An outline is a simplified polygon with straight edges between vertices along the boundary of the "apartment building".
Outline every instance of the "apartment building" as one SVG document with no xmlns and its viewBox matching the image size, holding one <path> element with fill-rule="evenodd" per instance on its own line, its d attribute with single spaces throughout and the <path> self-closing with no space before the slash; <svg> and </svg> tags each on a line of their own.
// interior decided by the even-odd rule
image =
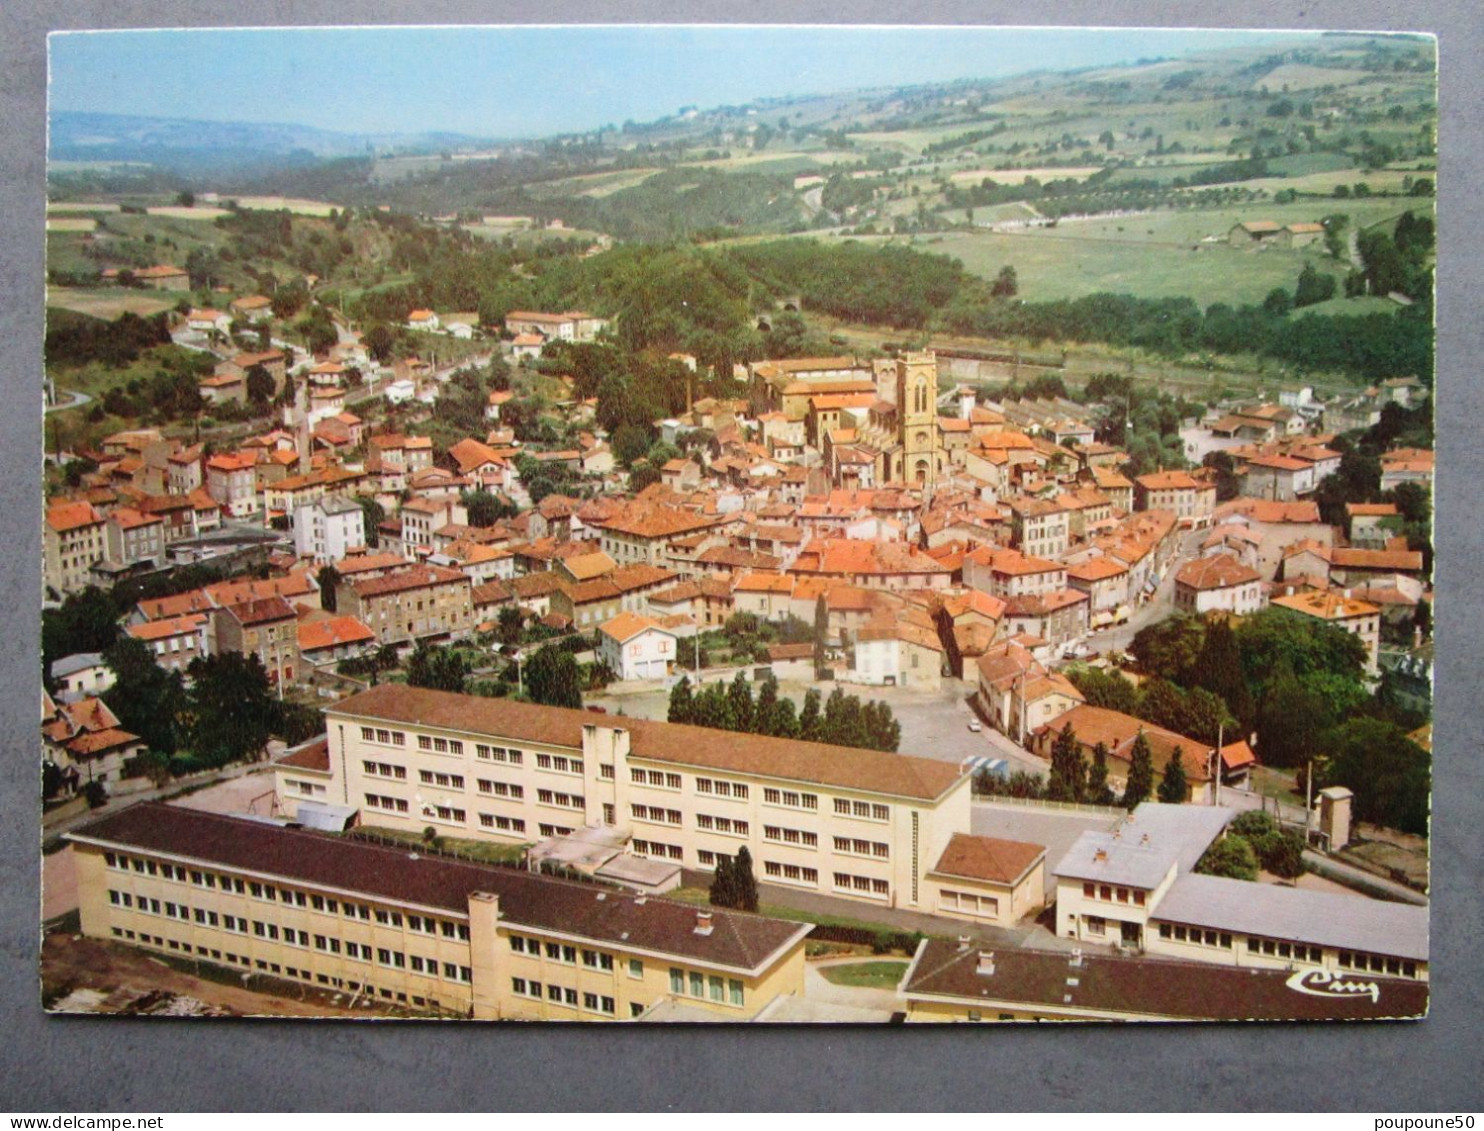
<svg viewBox="0 0 1484 1131">
<path fill-rule="evenodd" d="M 419 1012 L 494 1020 L 629 1020 L 664 1002 L 678 1002 L 725 1020 L 747 1020 L 780 995 L 803 995 L 805 924 L 684 904 L 533 874 L 520 869 L 456 861 L 334 836 L 156 803 L 143 803 L 69 833 L 76 859 L 82 932 L 93 937 L 360 995 Z"/>
<path fill-rule="evenodd" d="M 954 836 L 970 829 L 970 775 L 952 763 L 902 755 L 625 718 L 620 725 L 591 713 L 386 684 L 346 699 L 326 710 L 332 784 L 327 801 L 362 809 L 364 823 L 419 833 L 429 825 L 448 835 L 525 843 L 591 826 L 612 826 L 628 832 L 631 852 L 704 871 L 747 845 L 760 881 L 896 907 L 934 908 L 940 884 L 930 876 Z"/>
<path fill-rule="evenodd" d="M 369 626 L 381 644 L 401 644 L 429 637 L 462 636 L 473 626 L 472 581 L 465 573 L 428 565 L 419 565 L 378 577 L 351 581 L 338 590 L 339 610 Z"/>
<path fill-rule="evenodd" d="M 65 502 L 48 507 L 43 532 L 45 586 L 61 596 L 78 591 L 89 585 L 91 566 L 105 557 L 107 551 L 105 519 L 88 502 Z"/>
<path fill-rule="evenodd" d="M 1202 526 L 1209 525 L 1216 507 L 1216 483 L 1183 471 L 1163 471 L 1136 477 L 1134 496 L 1135 509 L 1139 511 L 1160 510 L 1172 512 L 1182 526 Z"/>
<path fill-rule="evenodd" d="M 297 617 L 294 607 L 281 596 L 270 596 L 245 601 L 213 610 L 214 647 L 217 654 L 233 651 L 257 655 L 267 673 L 271 684 L 294 683 L 298 666 Z"/>
<path fill-rule="evenodd" d="M 292 521 L 296 553 L 302 558 L 311 558 L 318 563 L 339 562 L 354 550 L 366 548 L 365 513 L 360 504 L 350 499 L 332 497 L 314 501 L 298 507 L 293 511 Z"/>
</svg>

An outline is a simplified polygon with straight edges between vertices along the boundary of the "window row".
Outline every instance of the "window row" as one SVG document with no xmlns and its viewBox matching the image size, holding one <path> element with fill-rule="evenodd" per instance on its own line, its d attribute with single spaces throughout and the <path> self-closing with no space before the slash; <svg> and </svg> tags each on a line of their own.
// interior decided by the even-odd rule
<svg viewBox="0 0 1484 1131">
<path fill-rule="evenodd" d="M 1260 955 L 1318 963 L 1322 962 L 1322 948 L 1272 939 L 1249 936 L 1247 940 L 1247 952 Z"/>
<path fill-rule="evenodd" d="M 110 904 L 209 926 L 245 934 L 249 930 L 261 937 L 278 938 L 278 926 L 215 911 L 110 889 L 108 895 Z M 308 900 L 315 910 L 335 915 L 343 905 L 345 917 L 400 929 L 404 924 L 404 916 L 399 912 L 338 901 L 315 895 Z M 412 931 L 467 942 L 470 937 L 468 925 L 434 918 L 430 916 L 406 915 L 405 926 Z M 304 894 L 284 892 L 286 906 L 305 907 Z M 293 928 L 284 928 L 291 941 L 296 936 L 307 940 L 307 932 Z"/>
<path fill-rule="evenodd" d="M 577 809 L 585 809 L 585 798 L 580 795 L 572 795 L 547 789 L 539 789 L 537 793 L 538 804 Z"/>
<path fill-rule="evenodd" d="M 404 766 L 376 762 L 369 760 L 363 760 L 363 770 L 368 776 L 381 777 L 397 780 L 406 780 L 407 772 Z"/>
<path fill-rule="evenodd" d="M 835 836 L 833 840 L 834 850 L 839 853 L 868 856 L 884 859 L 889 858 L 889 847 L 887 843 L 867 841 L 863 839 Z"/>
<path fill-rule="evenodd" d="M 488 760 L 515 765 L 523 765 L 523 752 L 517 749 L 480 744 L 476 744 L 476 757 L 483 760 Z"/>
<path fill-rule="evenodd" d="M 766 786 L 763 791 L 763 799 L 766 804 L 798 809 L 813 810 L 818 810 L 818 796 L 814 794 L 783 790 Z"/>
<path fill-rule="evenodd" d="M 658 823 L 679 826 L 682 820 L 681 811 L 639 804 L 631 804 L 631 811 L 634 819 Z"/>
<path fill-rule="evenodd" d="M 390 812 L 408 813 L 410 804 L 404 799 L 367 793 L 365 797 L 366 807 L 372 809 L 379 809 Z"/>
<path fill-rule="evenodd" d="M 581 964 L 586 967 L 611 972 L 614 968 L 614 957 L 610 954 L 560 943 L 511 934 L 509 941 L 512 952 L 535 957 L 544 956 L 547 960 L 568 965 L 576 965 L 580 958 Z M 629 962 L 631 976 L 642 976 L 642 962 L 638 959 Z"/>
<path fill-rule="evenodd" d="M 579 775 L 583 773 L 584 765 L 582 760 L 565 756 L 537 753 L 535 757 L 538 768 Z"/>
<path fill-rule="evenodd" d="M 424 770 L 419 770 L 419 780 L 423 784 L 462 790 L 465 786 L 465 780 L 462 775 Z"/>
<path fill-rule="evenodd" d="M 614 997 L 586 992 L 581 994 L 574 988 L 542 983 L 517 977 L 511 979 L 512 991 L 516 996 L 548 1001 L 554 1004 L 577 1008 L 580 999 L 582 1010 L 611 1016 L 617 1011 Z"/>
<path fill-rule="evenodd" d="M 744 1004 L 744 984 L 738 979 L 726 979 L 719 975 L 708 975 L 695 971 L 688 971 L 673 967 L 669 969 L 670 989 L 672 994 L 740 1006 Z"/>
<path fill-rule="evenodd" d="M 697 829 L 744 837 L 748 836 L 750 827 L 747 821 L 718 816 L 699 814 L 695 817 Z"/>
<path fill-rule="evenodd" d="M 1340 950 L 1338 954 L 1338 964 L 1345 969 L 1404 976 L 1410 978 L 1417 978 L 1417 966 L 1415 962 L 1396 958 L 1346 950 Z"/>
<path fill-rule="evenodd" d="M 188 882 L 194 886 L 221 890 L 229 893 L 242 894 L 246 893 L 246 883 L 241 879 L 196 869 L 110 852 L 105 852 L 105 862 L 107 867 L 117 870 L 158 877 L 183 883 Z"/>
<path fill-rule="evenodd" d="M 764 874 L 769 877 L 787 881 L 817 886 L 819 877 L 817 869 L 798 865 L 781 863 L 774 861 L 764 861 Z"/>
<path fill-rule="evenodd" d="M 525 834 L 526 822 L 522 819 L 486 813 L 479 813 L 479 821 L 482 828 L 493 828 L 499 831 L 521 834 Z"/>
<path fill-rule="evenodd" d="M 695 782 L 696 792 L 719 797 L 727 797 L 746 801 L 750 795 L 750 787 L 744 783 L 739 783 L 716 779 L 702 778 L 698 777 Z"/>
<path fill-rule="evenodd" d="M 764 825 L 764 839 L 776 843 L 797 845 L 808 848 L 818 848 L 818 833 L 797 829 Z"/>
<path fill-rule="evenodd" d="M 524 788 L 520 785 L 484 779 L 477 779 L 477 786 L 480 794 L 501 797 L 507 797 L 514 800 L 522 800 L 524 796 Z"/>
<path fill-rule="evenodd" d="M 361 737 L 363 741 L 400 747 L 404 747 L 406 736 L 404 732 L 372 727 L 361 726 Z"/>
<path fill-rule="evenodd" d="M 875 896 L 887 896 L 889 892 L 889 883 L 885 880 L 838 872 L 833 874 L 833 884 L 836 891 L 852 891 Z"/>
<path fill-rule="evenodd" d="M 887 821 L 890 816 L 890 807 L 883 804 L 838 798 L 833 801 L 834 813 L 839 816 L 843 816 L 880 821 Z"/>
<path fill-rule="evenodd" d="M 427 751 L 457 755 L 463 755 L 463 741 L 425 735 L 419 735 L 418 740 L 418 748 L 423 751 Z"/>
<path fill-rule="evenodd" d="M 633 784 L 641 785 L 678 791 L 682 786 L 681 774 L 647 769 L 631 768 L 631 780 Z"/>
<path fill-rule="evenodd" d="M 1163 939 L 1169 939 L 1230 950 L 1233 944 L 1233 937 L 1230 933 L 1161 922 L 1159 926 L 1159 936 Z"/>
<path fill-rule="evenodd" d="M 683 850 L 681 846 L 661 843 L 638 839 L 633 839 L 630 844 L 634 854 L 642 856 L 683 861 Z"/>
<path fill-rule="evenodd" d="M 1100 885 L 1084 881 L 1083 888 L 1084 898 L 1127 904 L 1131 902 L 1136 906 L 1143 907 L 1146 903 L 1146 892 L 1142 890 L 1104 884 Z"/>
<path fill-rule="evenodd" d="M 998 899 L 994 897 L 944 889 L 939 892 L 939 909 L 970 915 L 986 917 L 997 917 L 999 912 Z"/>
</svg>

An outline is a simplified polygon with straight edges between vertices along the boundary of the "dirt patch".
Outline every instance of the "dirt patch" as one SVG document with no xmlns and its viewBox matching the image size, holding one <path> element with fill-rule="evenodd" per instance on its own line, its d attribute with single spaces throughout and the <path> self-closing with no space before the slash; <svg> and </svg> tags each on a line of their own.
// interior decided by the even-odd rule
<svg viewBox="0 0 1484 1131">
<path fill-rule="evenodd" d="M 79 990 L 97 991 L 119 1001 L 129 1001 L 156 992 L 192 999 L 210 1010 L 222 1010 L 236 1016 L 367 1018 L 406 1016 L 379 1004 L 350 1008 L 347 993 L 335 993 L 270 978 L 271 988 L 261 991 L 197 976 L 176 968 L 165 959 L 126 945 L 56 931 L 44 938 L 41 959 L 42 991 L 44 1001 L 59 1002 Z M 228 978 L 233 973 L 220 968 Z"/>
<path fill-rule="evenodd" d="M 147 317 L 173 308 L 177 300 L 165 299 L 146 292 L 115 288 L 98 291 L 50 286 L 47 290 L 47 305 L 111 321 L 128 312 Z"/>
<path fill-rule="evenodd" d="M 1365 869 L 1424 891 L 1428 888 L 1429 858 L 1426 838 L 1393 830 L 1361 824 L 1354 831 L 1354 841 L 1339 853 L 1338 857 Z"/>
</svg>

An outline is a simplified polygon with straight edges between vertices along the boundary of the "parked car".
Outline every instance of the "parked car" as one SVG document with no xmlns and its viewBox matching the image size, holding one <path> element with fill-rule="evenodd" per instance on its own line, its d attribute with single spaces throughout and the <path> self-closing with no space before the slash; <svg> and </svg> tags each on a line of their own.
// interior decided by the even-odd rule
<svg viewBox="0 0 1484 1131">
<path fill-rule="evenodd" d="M 976 718 L 971 718 L 968 723 L 968 730 L 977 733 L 982 731 L 982 723 Z"/>
</svg>

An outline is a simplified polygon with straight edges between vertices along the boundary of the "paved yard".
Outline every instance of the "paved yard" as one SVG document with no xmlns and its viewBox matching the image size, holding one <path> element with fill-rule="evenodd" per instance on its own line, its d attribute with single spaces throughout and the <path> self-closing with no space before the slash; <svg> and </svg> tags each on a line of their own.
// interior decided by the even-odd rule
<svg viewBox="0 0 1484 1131">
<path fill-rule="evenodd" d="M 843 683 L 837 686 L 865 701 L 876 700 L 888 703 L 902 728 L 901 753 L 959 763 L 970 757 L 1004 758 L 1012 768 L 1044 775 L 1045 763 L 987 726 L 979 733 L 969 731 L 968 724 L 975 717 L 967 702 L 974 687 L 966 682 L 946 678 L 936 693 L 901 687 L 877 687 Z M 608 694 L 585 697 L 586 704 L 605 707 L 609 713 L 663 721 L 668 711 L 668 691 L 648 682 Z M 826 699 L 836 684 L 787 680 L 780 682 L 780 692 L 801 705 L 810 686 L 817 687 Z M 725 673 L 725 681 L 730 681 L 731 673 Z"/>
<path fill-rule="evenodd" d="M 978 800 L 974 804 L 971 819 L 971 832 L 981 835 L 1040 844 L 1046 847 L 1045 888 L 1048 897 L 1054 892 L 1055 880 L 1052 874 L 1053 868 L 1084 830 L 1110 830 L 1118 818 L 1119 812 L 1106 816 L 1095 813 L 1014 805 Z"/>
<path fill-rule="evenodd" d="M 222 814 L 236 814 L 251 813 L 263 816 L 274 816 L 273 803 L 274 778 L 271 768 L 260 766 L 241 776 L 216 783 L 171 801 L 173 805 Z"/>
</svg>

